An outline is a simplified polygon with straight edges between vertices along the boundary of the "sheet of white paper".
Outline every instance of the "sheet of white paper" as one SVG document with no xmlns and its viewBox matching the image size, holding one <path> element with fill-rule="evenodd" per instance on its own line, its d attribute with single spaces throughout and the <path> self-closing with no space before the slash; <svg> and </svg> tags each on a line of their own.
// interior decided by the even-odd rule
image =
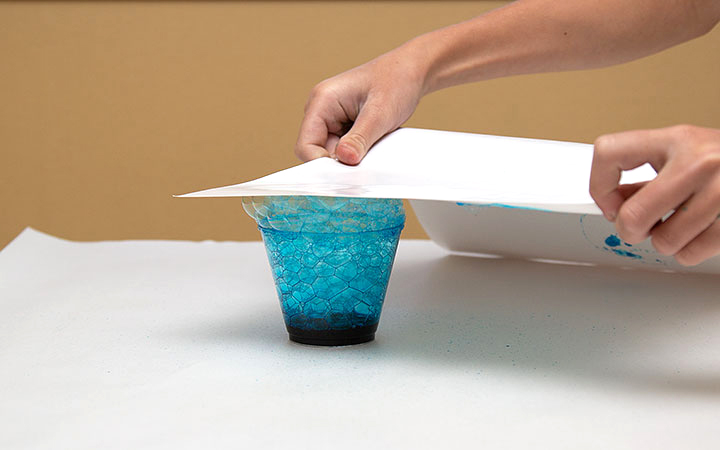
<svg viewBox="0 0 720 450">
<path fill-rule="evenodd" d="M 649 269 L 720 273 L 720 256 L 695 267 L 683 268 L 670 257 L 658 254 L 648 242 L 632 247 L 618 238 L 612 224 L 604 220 L 589 194 L 588 189 L 593 148 L 587 144 L 406 128 L 390 134 L 374 146 L 360 165 L 351 167 L 328 158 L 322 158 L 245 183 L 186 194 L 182 197 L 228 197 L 283 195 L 313 195 L 410 199 L 420 221 L 430 238 L 453 253 L 476 253 L 526 258 L 638 267 Z M 649 164 L 623 174 L 623 181 L 628 183 L 652 179 L 656 174 Z"/>
<path fill-rule="evenodd" d="M 74 243 L 28 229 L 0 253 L 0 449 L 156 449 L 418 449 L 446 448 L 627 450 L 647 449 L 717 450 L 720 437 L 720 311 L 718 277 L 541 264 L 509 259 L 492 260 L 451 256 L 429 241 L 401 240 L 375 342 L 331 349 L 289 343 L 264 247 L 261 242 L 224 242 L 141 241 Z"/>
<path fill-rule="evenodd" d="M 374 146 L 360 165 L 351 167 L 328 158 L 319 159 L 245 183 L 194 192 L 180 197 L 233 197 L 279 195 L 312 195 L 412 199 L 475 203 L 496 203 L 542 209 L 551 211 L 600 214 L 588 192 L 588 185 L 592 156 L 592 146 L 587 144 L 432 130 L 405 128 L 391 133 Z M 626 183 L 652 179 L 656 174 L 648 165 L 624 174 Z"/>
</svg>

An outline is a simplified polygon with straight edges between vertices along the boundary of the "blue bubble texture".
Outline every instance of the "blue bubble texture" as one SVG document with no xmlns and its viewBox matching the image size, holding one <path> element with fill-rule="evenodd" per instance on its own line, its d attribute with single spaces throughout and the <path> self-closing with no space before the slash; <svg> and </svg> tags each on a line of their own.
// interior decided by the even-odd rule
<svg viewBox="0 0 720 450">
<path fill-rule="evenodd" d="M 405 216 L 401 200 L 318 197 L 278 197 L 243 198 L 245 211 L 256 219 L 264 241 L 286 324 L 295 328 L 311 330 L 340 330 L 372 325 L 378 323 L 401 231 L 404 225 Z"/>
</svg>

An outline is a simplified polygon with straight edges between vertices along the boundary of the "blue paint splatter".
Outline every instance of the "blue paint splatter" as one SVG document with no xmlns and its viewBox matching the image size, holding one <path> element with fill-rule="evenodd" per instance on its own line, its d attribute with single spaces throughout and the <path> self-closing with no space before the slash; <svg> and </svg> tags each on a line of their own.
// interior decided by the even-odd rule
<svg viewBox="0 0 720 450">
<path fill-rule="evenodd" d="M 605 243 L 609 248 L 605 248 L 620 256 L 636 259 L 642 259 L 642 256 L 625 250 L 614 248 L 623 244 L 627 246 L 632 246 L 629 244 L 625 243 L 616 235 L 612 234 L 605 239 Z"/>
<path fill-rule="evenodd" d="M 644 263 L 656 263 L 664 265 L 669 264 L 658 256 L 654 251 L 636 247 L 623 241 L 615 234 L 611 234 L 604 239 L 603 245 L 594 244 L 594 240 L 589 237 L 586 231 L 584 219 L 585 220 L 588 214 L 583 214 L 580 218 L 580 224 L 582 233 L 586 240 L 597 249 L 612 253 L 619 256 Z M 623 247 L 630 247 L 632 251 L 629 251 Z"/>
<path fill-rule="evenodd" d="M 619 249 L 612 248 L 609 250 L 620 256 L 622 256 L 635 259 L 642 259 L 642 256 L 628 251 Z"/>
</svg>

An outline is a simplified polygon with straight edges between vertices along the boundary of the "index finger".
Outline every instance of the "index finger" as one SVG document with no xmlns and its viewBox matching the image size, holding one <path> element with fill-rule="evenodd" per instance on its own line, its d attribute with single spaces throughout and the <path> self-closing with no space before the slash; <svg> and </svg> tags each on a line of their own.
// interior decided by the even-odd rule
<svg viewBox="0 0 720 450">
<path fill-rule="evenodd" d="M 601 136 L 595 142 L 590 178 L 590 193 L 600 209 L 608 220 L 614 221 L 620 207 L 626 198 L 619 188 L 622 171 L 636 168 L 648 162 L 658 171 L 665 164 L 670 143 L 665 130 L 636 130 Z"/>
<path fill-rule="evenodd" d="M 297 141 L 295 147 L 295 153 L 298 158 L 303 161 L 307 161 L 322 157 L 329 157 L 330 155 L 325 146 L 328 140 L 329 132 L 327 125 L 324 120 L 317 115 L 313 114 L 307 114 L 302 121 Z"/>
</svg>

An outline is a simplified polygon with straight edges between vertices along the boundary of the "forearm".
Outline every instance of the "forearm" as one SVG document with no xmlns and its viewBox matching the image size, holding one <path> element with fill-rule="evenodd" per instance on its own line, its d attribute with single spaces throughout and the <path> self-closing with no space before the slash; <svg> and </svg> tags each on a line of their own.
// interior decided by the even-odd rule
<svg viewBox="0 0 720 450">
<path fill-rule="evenodd" d="M 421 65 L 425 75 L 425 93 L 459 84 L 518 74 L 597 68 L 625 62 L 651 54 L 701 35 L 713 28 L 720 18 L 720 0 L 519 0 L 511 4 L 465 22 L 425 34 L 409 42 L 398 50 L 422 61 Z"/>
</svg>

